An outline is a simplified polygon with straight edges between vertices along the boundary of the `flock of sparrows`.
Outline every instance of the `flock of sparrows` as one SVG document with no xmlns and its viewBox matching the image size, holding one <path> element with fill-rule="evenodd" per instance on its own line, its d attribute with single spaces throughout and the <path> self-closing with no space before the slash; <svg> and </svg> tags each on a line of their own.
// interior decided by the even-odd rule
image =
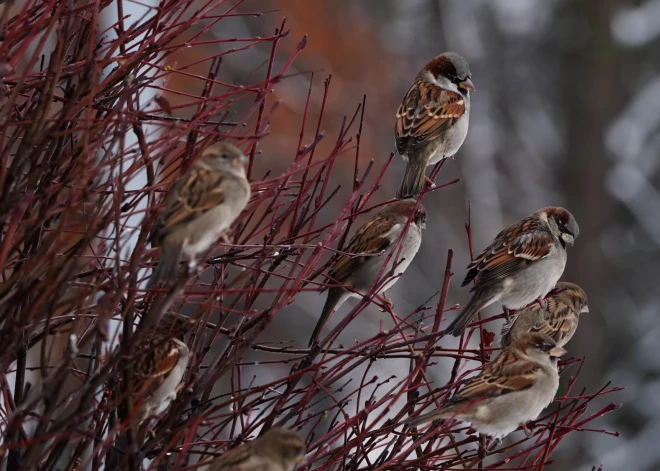
<svg viewBox="0 0 660 471">
<path fill-rule="evenodd" d="M 570 212 L 560 207 L 544 207 L 504 229 L 469 265 L 462 287 L 472 283 L 472 298 L 444 332 L 459 337 L 482 309 L 499 301 L 507 319 L 502 331 L 501 352 L 439 409 L 403 422 L 412 426 L 437 419 L 455 419 L 469 423 L 479 432 L 498 439 L 532 422 L 553 399 L 560 385 L 556 359 L 567 352 L 562 348 L 576 332 L 580 313 L 588 312 L 586 293 L 575 284 L 560 282 L 567 260 L 566 248 L 579 236 L 579 227 Z M 319 345 L 319 336 L 330 316 L 350 297 L 383 294 L 400 278 L 419 250 L 427 218 L 425 208 L 415 199 L 432 181 L 425 176 L 425 168 L 457 153 L 467 136 L 470 110 L 470 91 L 474 90 L 469 65 L 461 55 L 449 52 L 430 60 L 417 76 L 396 113 L 395 137 L 397 150 L 408 163 L 394 202 L 388 204 L 356 232 L 343 252 L 353 255 L 340 255 L 329 270 L 326 301 L 309 345 Z M 163 249 L 148 286 L 168 285 L 179 278 L 179 262 L 183 256 L 191 269 L 203 253 L 228 230 L 249 202 L 250 188 L 243 165 L 245 157 L 240 149 L 224 141 L 206 148 L 187 173 L 180 178 L 166 196 L 164 210 L 151 232 L 151 242 Z M 153 392 L 138 413 L 140 422 L 163 411 L 175 396 L 188 362 L 188 350 L 182 339 L 161 333 L 149 341 L 152 348 L 135 363 L 144 387 Z M 305 454 L 305 442 L 292 431 L 275 428 L 205 464 L 207 471 L 232 470 L 291 471 Z"/>
</svg>

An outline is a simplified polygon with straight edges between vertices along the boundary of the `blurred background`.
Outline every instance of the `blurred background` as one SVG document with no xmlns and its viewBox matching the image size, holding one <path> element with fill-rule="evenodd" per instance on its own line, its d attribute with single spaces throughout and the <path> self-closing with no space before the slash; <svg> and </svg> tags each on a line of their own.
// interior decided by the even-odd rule
<svg viewBox="0 0 660 471">
<path fill-rule="evenodd" d="M 441 184 L 459 177 L 462 182 L 427 195 L 423 201 L 429 215 L 425 241 L 413 265 L 390 293 L 397 313 L 408 313 L 439 291 L 448 247 L 454 249 L 453 278 L 447 305 L 467 303 L 469 291 L 459 287 L 469 260 L 465 226 L 471 201 L 474 248 L 479 252 L 500 229 L 543 206 L 560 205 L 572 210 L 580 226 L 580 237 L 570 252 L 564 279 L 582 285 L 589 297 L 590 313 L 582 318 L 578 332 L 567 348 L 572 355 L 587 358 L 575 392 L 583 386 L 593 393 L 609 381 L 626 389 L 597 403 L 622 402 L 625 406 L 597 422 L 596 428 L 620 431 L 620 438 L 598 433 L 573 434 L 556 452 L 554 470 L 585 469 L 602 462 L 607 470 L 660 470 L 660 326 L 658 322 L 660 218 L 659 169 L 660 123 L 660 0 L 635 1 L 617 0 L 338 0 L 319 2 L 304 0 L 245 0 L 236 12 L 271 11 L 259 19 L 243 15 L 219 23 L 199 38 L 268 36 L 287 18 L 292 34 L 278 46 L 279 57 L 285 62 L 304 33 L 310 35 L 307 48 L 294 64 L 300 74 L 282 82 L 272 100 L 282 100 L 275 120 L 270 123 L 269 136 L 258 144 L 262 169 L 282 170 L 297 147 L 305 101 L 314 72 L 308 131 L 313 133 L 321 104 L 324 79 L 333 75 L 322 128 L 327 136 L 320 149 L 330 149 L 345 114 L 350 116 L 366 94 L 366 111 L 360 154 L 362 170 L 372 158 L 381 166 L 393 150 L 394 112 L 418 71 L 427 60 L 447 50 L 459 51 L 470 63 L 476 90 L 472 95 L 470 133 L 456 159 L 446 162 L 435 183 Z M 325 297 L 304 292 L 265 336 L 277 339 L 277 329 L 300 331 L 300 346 L 305 346 Z M 231 54 L 223 64 L 224 81 L 237 81 L 268 59 L 270 49 L 257 47 L 244 54 Z M 347 328 L 340 340 L 360 339 L 388 323 L 373 306 Z M 333 206 L 327 207 L 322 217 L 331 222 L 350 192 L 354 160 L 348 153 L 332 176 L 345 187 Z M 405 165 L 397 156 L 374 200 L 380 202 L 392 198 Z M 199 83 L 182 75 L 168 82 L 169 89 L 198 93 Z M 179 68 L 211 53 L 197 45 L 178 58 Z M 208 63 L 189 67 L 191 73 L 206 74 Z M 177 105 L 177 93 L 166 96 L 172 105 Z M 435 372 L 440 380 L 446 373 L 439 364 Z"/>
</svg>

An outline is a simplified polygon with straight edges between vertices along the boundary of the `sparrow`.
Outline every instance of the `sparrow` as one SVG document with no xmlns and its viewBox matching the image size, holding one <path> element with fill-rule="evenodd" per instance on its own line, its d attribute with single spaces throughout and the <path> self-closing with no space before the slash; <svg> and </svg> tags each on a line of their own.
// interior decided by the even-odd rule
<svg viewBox="0 0 660 471">
<path fill-rule="evenodd" d="M 165 198 L 165 208 L 150 234 L 150 240 L 153 246 L 163 247 L 160 259 L 149 282 L 149 287 L 161 284 L 170 284 L 176 280 L 178 273 L 178 265 L 182 254 L 188 259 L 190 265 L 194 266 L 198 254 L 205 252 L 232 224 L 246 206 L 251 192 L 244 166 L 247 159 L 241 150 L 232 144 L 222 142 L 206 148 L 185 175 L 181 176 L 176 182 Z"/>
<path fill-rule="evenodd" d="M 340 255 L 328 274 L 330 288 L 319 320 L 310 339 L 310 346 L 316 342 L 320 333 L 331 315 L 338 308 L 349 298 L 367 294 L 378 279 L 390 278 L 378 290 L 376 294 L 383 293 L 390 289 L 411 263 L 421 244 L 422 234 L 426 221 L 426 210 L 420 205 L 416 206 L 416 201 L 411 199 L 394 201 L 385 206 L 355 234 L 344 251 L 351 254 L 364 254 L 368 256 L 356 256 Z M 410 222 L 400 244 L 395 244 L 409 220 Z M 393 266 L 395 271 L 390 277 Z"/>
<path fill-rule="evenodd" d="M 478 432 L 500 440 L 520 426 L 529 434 L 526 423 L 535 419 L 552 401 L 558 389 L 559 381 L 556 359 L 567 352 L 560 347 L 548 336 L 540 333 L 525 333 L 502 351 L 500 355 L 485 366 L 479 375 L 467 381 L 460 391 L 438 410 L 421 416 L 408 419 L 404 423 L 411 425 L 417 425 L 439 419 L 454 419 L 469 423 Z"/>
<path fill-rule="evenodd" d="M 507 317 L 509 309 L 519 309 L 538 299 L 542 299 L 555 285 L 563 273 L 567 258 L 566 247 L 573 244 L 579 233 L 579 228 L 572 214 L 566 209 L 559 207 L 545 207 L 513 224 L 498 234 L 488 247 L 473 260 L 467 268 L 468 272 L 461 286 L 465 286 L 476 279 L 476 283 L 472 288 L 473 296 L 462 312 L 448 327 L 446 331 L 455 336 L 459 336 L 479 311 L 495 302 L 500 301 L 504 307 Z"/>
<path fill-rule="evenodd" d="M 133 374 L 129 390 L 133 395 L 132 399 L 134 410 L 133 421 L 138 427 L 138 443 L 142 442 L 145 436 L 150 418 L 157 417 L 165 411 L 176 397 L 182 385 L 185 372 L 189 362 L 190 352 L 183 340 L 185 326 L 193 322 L 190 318 L 172 313 L 166 313 L 161 320 L 154 333 L 140 344 L 132 360 Z"/>
<path fill-rule="evenodd" d="M 474 90 L 469 64 L 462 56 L 454 52 L 446 52 L 429 61 L 418 74 L 399 107 L 396 115 L 395 138 L 397 151 L 407 162 L 405 173 L 397 194 L 397 198 L 404 198 L 418 195 L 423 188 L 425 181 L 425 168 L 453 155 L 459 150 L 467 136 L 470 110 L 470 90 Z"/>
<path fill-rule="evenodd" d="M 529 306 L 519 311 L 511 321 L 504 324 L 501 333 L 501 346 L 509 345 L 518 338 L 528 332 L 539 332 L 550 336 L 561 347 L 568 343 L 577 329 L 580 314 L 589 312 L 586 293 L 578 286 L 572 283 L 564 282 L 558 282 L 553 290 L 546 296 L 547 308 L 543 309 L 536 303 Z"/>
<path fill-rule="evenodd" d="M 202 465 L 199 469 L 205 471 L 293 471 L 302 460 L 306 451 L 305 443 L 299 435 L 293 431 L 282 428 L 272 428 L 259 437 L 228 451 L 208 464 Z"/>
</svg>

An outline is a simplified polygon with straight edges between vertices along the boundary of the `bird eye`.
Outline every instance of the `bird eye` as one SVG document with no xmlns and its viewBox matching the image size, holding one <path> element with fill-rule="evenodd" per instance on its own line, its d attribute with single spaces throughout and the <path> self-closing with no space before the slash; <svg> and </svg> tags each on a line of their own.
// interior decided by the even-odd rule
<svg viewBox="0 0 660 471">
<path fill-rule="evenodd" d="M 552 350 L 553 345 L 545 343 L 540 343 L 536 345 L 536 347 L 537 349 L 543 352 L 548 352 L 551 348 Z"/>
</svg>

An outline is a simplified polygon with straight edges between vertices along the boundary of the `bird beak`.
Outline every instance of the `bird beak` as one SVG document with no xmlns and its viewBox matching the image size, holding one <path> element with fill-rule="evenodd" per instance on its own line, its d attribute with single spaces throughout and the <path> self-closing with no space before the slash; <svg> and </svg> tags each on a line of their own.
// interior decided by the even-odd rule
<svg viewBox="0 0 660 471">
<path fill-rule="evenodd" d="M 474 85 L 470 78 L 468 77 L 467 79 L 459 83 L 459 86 L 464 89 L 474 91 L 475 89 Z"/>
<path fill-rule="evenodd" d="M 426 229 L 426 222 L 422 222 L 418 224 L 419 228 L 423 230 Z"/>
<path fill-rule="evenodd" d="M 548 353 L 553 357 L 560 357 L 568 352 L 563 348 L 558 346 L 554 346 Z"/>
<path fill-rule="evenodd" d="M 243 165 L 247 164 L 249 162 L 249 158 L 244 154 L 243 153 L 239 159 L 240 163 Z"/>
<path fill-rule="evenodd" d="M 581 313 L 589 313 L 589 308 L 587 304 L 585 304 L 582 308 Z"/>
<path fill-rule="evenodd" d="M 567 245 L 573 246 L 574 244 L 574 237 L 570 234 L 566 233 L 562 233 L 561 236 L 561 237 Z"/>
</svg>

